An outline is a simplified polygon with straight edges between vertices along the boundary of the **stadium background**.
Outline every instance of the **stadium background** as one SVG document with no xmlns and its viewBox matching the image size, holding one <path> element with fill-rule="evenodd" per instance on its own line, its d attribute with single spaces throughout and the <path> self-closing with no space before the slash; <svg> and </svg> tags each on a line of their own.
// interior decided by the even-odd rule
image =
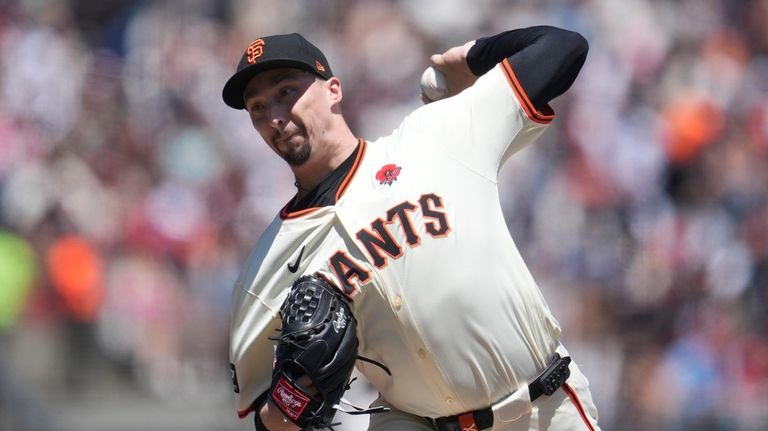
<svg viewBox="0 0 768 431">
<path fill-rule="evenodd" d="M 260 140 L 243 113 L 228 109 L 220 100 L 221 89 L 247 44 L 258 35 L 298 30 L 323 48 L 345 88 L 344 109 L 357 135 L 372 139 L 389 132 L 405 114 L 419 106 L 418 78 L 430 55 L 480 35 L 536 24 L 552 24 L 581 32 L 590 42 L 590 55 L 574 87 L 554 104 L 558 117 L 540 142 L 515 156 L 502 172 L 501 191 L 510 229 L 566 333 L 562 337 L 590 380 L 604 430 L 763 430 L 768 428 L 768 78 L 768 0 L 443 0 L 417 1 L 286 0 L 90 1 L 0 0 L 0 431 L 117 430 L 247 430 L 252 422 L 235 419 L 226 354 L 229 296 L 238 267 L 260 232 L 293 193 L 291 173 Z M 365 383 L 357 383 L 351 398 L 366 401 L 373 395 Z M 342 416 L 346 431 L 364 429 L 365 424 Z"/>
</svg>

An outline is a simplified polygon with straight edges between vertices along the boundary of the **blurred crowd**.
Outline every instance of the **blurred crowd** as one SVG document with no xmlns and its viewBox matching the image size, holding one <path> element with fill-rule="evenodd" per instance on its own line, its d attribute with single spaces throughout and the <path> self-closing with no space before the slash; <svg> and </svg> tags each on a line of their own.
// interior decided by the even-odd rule
<svg viewBox="0 0 768 431">
<path fill-rule="evenodd" d="M 105 379 L 132 386 L 161 403 L 217 406 L 234 414 L 227 365 L 229 304 L 232 285 L 251 245 L 294 191 L 291 173 L 251 128 L 247 115 L 224 106 L 220 92 L 248 43 L 260 35 L 298 31 L 322 48 L 345 89 L 343 109 L 356 134 L 372 140 L 392 130 L 404 116 L 420 105 L 418 79 L 431 54 L 480 36 L 529 25 L 550 24 L 581 32 L 591 44 L 588 60 L 572 89 L 552 104 L 558 116 L 540 142 L 513 157 L 502 171 L 500 188 L 510 230 L 564 329 L 563 340 L 589 378 L 604 430 L 765 430 L 768 424 L 768 179 L 768 0 L 385 0 L 288 0 L 84 1 L 0 0 L 0 430 L 59 430 L 55 417 L 40 419 L 53 393 L 74 397 Z"/>
</svg>

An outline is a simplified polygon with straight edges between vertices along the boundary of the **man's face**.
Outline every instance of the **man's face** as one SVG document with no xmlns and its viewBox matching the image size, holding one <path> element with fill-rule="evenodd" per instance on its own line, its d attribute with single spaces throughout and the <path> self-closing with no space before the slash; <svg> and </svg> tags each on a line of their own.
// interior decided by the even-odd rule
<svg viewBox="0 0 768 431">
<path fill-rule="evenodd" d="M 330 109 L 324 90 L 324 81 L 318 79 L 312 74 L 303 70 L 288 68 L 278 68 L 262 72 L 252 78 L 244 93 L 244 101 L 254 127 L 273 150 L 292 166 L 300 166 L 309 160 L 313 143 L 324 133 L 328 125 L 328 113 Z"/>
</svg>

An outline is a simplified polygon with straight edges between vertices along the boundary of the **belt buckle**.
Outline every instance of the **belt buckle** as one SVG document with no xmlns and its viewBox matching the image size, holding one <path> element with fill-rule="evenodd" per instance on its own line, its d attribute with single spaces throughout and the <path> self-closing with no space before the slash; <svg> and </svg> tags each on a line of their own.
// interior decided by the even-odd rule
<svg viewBox="0 0 768 431">
<path fill-rule="evenodd" d="M 438 423 L 437 422 L 435 418 L 429 417 L 424 417 L 425 419 L 429 421 L 433 428 L 438 429 L 439 429 Z"/>
<path fill-rule="evenodd" d="M 542 393 L 548 396 L 552 395 L 555 391 L 565 383 L 570 375 L 569 365 L 571 361 L 571 357 L 560 357 L 559 354 L 555 354 L 555 359 L 542 373 L 538 379 L 541 385 Z"/>
</svg>

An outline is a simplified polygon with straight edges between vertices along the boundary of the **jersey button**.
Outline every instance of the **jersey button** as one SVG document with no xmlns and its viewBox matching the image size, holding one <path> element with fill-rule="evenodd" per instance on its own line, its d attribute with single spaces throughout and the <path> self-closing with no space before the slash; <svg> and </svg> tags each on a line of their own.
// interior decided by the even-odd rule
<svg viewBox="0 0 768 431">
<path fill-rule="evenodd" d="M 427 355 L 427 352 L 423 349 L 419 349 L 417 353 L 420 358 L 425 359 Z"/>
<path fill-rule="evenodd" d="M 396 310 L 400 310 L 402 305 L 402 299 L 400 295 L 396 295 L 394 299 L 394 306 Z"/>
</svg>

